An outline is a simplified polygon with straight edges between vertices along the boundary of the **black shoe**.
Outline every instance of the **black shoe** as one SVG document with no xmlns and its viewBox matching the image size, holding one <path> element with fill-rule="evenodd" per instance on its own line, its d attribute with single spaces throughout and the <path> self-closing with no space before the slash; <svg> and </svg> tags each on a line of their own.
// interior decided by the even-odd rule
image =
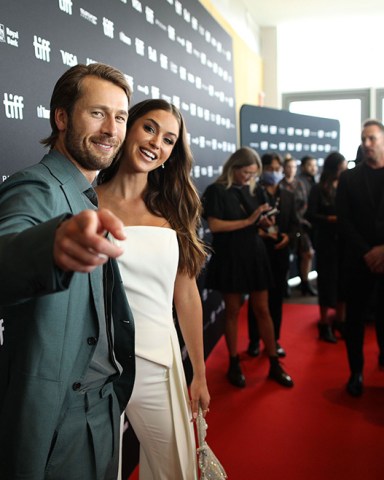
<svg viewBox="0 0 384 480">
<path fill-rule="evenodd" d="M 285 387 L 293 387 L 294 384 L 292 379 L 283 369 L 279 362 L 278 357 L 270 357 L 271 366 L 270 367 L 268 378 L 274 380 L 281 385 Z"/>
<path fill-rule="evenodd" d="M 248 355 L 252 356 L 253 357 L 257 357 L 260 353 L 260 351 L 259 342 L 250 341 L 247 351 Z"/>
<path fill-rule="evenodd" d="M 307 281 L 302 281 L 301 284 L 301 289 L 302 295 L 317 296 L 318 294 L 318 293 L 314 287 Z"/>
<path fill-rule="evenodd" d="M 358 397 L 362 395 L 363 391 L 363 381 L 362 374 L 360 373 L 353 373 L 355 374 L 351 374 L 346 387 L 348 394 L 354 397 Z"/>
<path fill-rule="evenodd" d="M 245 386 L 245 378 L 241 370 L 239 358 L 238 354 L 237 356 L 234 357 L 230 357 L 230 363 L 229 368 L 227 373 L 227 377 L 230 383 L 235 386 L 239 388 L 244 388 Z"/>
<path fill-rule="evenodd" d="M 286 352 L 282 346 L 277 342 L 276 343 L 276 350 L 278 357 L 282 358 L 286 357 Z"/>
<path fill-rule="evenodd" d="M 325 323 L 320 323 L 319 321 L 318 325 L 319 335 L 319 339 L 329 343 L 337 343 L 337 340 L 333 333 L 331 326 Z"/>
</svg>

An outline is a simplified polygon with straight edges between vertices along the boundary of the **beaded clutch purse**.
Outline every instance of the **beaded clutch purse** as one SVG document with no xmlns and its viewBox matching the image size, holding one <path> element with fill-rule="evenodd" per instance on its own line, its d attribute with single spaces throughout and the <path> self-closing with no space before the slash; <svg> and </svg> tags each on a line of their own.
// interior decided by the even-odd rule
<svg viewBox="0 0 384 480">
<path fill-rule="evenodd" d="M 198 458 L 198 462 L 200 470 L 200 480 L 219 480 L 228 478 L 226 473 L 222 465 L 206 442 L 205 440 L 208 426 L 203 415 L 201 407 L 199 407 L 198 415 L 196 422 L 198 441 L 199 446 L 197 450 Z"/>
</svg>

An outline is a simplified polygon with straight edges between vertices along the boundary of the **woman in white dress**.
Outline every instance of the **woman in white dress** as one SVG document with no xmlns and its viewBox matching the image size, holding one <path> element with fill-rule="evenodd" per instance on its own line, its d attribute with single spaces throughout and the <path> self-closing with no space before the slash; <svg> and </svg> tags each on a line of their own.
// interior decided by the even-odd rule
<svg viewBox="0 0 384 480">
<path fill-rule="evenodd" d="M 107 169 L 99 173 L 97 190 L 100 206 L 108 208 L 122 220 L 125 226 L 124 254 L 119 258 L 119 267 L 135 321 L 136 380 L 132 396 L 126 408 L 126 414 L 140 442 L 140 480 L 197 480 L 196 447 L 192 420 L 197 416 L 199 402 L 205 414 L 208 410 L 210 398 L 206 382 L 203 343 L 201 299 L 196 284 L 196 277 L 205 260 L 204 247 L 197 235 L 197 226 L 200 216 L 200 200 L 190 178 L 192 156 L 187 140 L 185 125 L 181 114 L 174 106 L 163 100 L 156 99 L 142 101 L 130 108 L 125 146 L 122 155 Z M 189 398 L 173 316 L 173 305 L 193 368 L 193 374 Z"/>
</svg>

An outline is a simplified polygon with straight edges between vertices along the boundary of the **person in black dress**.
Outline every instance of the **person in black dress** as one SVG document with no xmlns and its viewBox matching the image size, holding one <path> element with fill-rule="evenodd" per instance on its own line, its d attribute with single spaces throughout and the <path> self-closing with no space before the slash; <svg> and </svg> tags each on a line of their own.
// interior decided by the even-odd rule
<svg viewBox="0 0 384 480">
<path fill-rule="evenodd" d="M 232 154 L 223 166 L 223 172 L 215 182 L 208 186 L 202 197 L 204 214 L 213 237 L 212 248 L 213 252 L 207 267 L 206 287 L 222 292 L 225 304 L 225 337 L 230 359 L 227 377 L 232 384 L 238 387 L 245 387 L 245 379 L 241 370 L 237 348 L 238 318 L 244 294 L 249 294 L 249 300 L 256 316 L 260 333 L 270 360 L 269 377 L 286 387 L 293 387 L 293 381 L 280 365 L 276 350 L 274 330 L 268 306 L 268 291 L 271 281 L 271 272 L 263 240 L 258 236 L 258 225 L 262 221 L 262 214 L 271 209 L 267 203 L 255 207 L 254 193 L 255 177 L 261 173 L 261 162 L 257 153 L 252 148 L 242 147 Z"/>
<path fill-rule="evenodd" d="M 313 227 L 314 235 L 314 243 L 317 259 L 317 272 L 318 302 L 320 310 L 320 320 L 318 324 L 319 334 L 319 339 L 331 343 L 336 343 L 337 340 L 333 332 L 333 326 L 342 332 L 344 331 L 344 305 L 342 292 L 341 269 L 341 260 L 342 250 L 338 233 L 336 209 L 336 194 L 339 176 L 347 167 L 345 157 L 338 152 L 332 152 L 326 157 L 319 183 L 314 185 L 310 191 L 306 216 Z M 336 321 L 332 322 L 328 314 L 329 309 L 336 309 Z"/>
</svg>

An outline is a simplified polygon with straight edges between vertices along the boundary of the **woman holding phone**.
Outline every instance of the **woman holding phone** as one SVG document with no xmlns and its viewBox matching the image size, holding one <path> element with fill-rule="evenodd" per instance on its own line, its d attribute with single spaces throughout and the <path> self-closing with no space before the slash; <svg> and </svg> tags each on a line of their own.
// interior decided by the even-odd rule
<svg viewBox="0 0 384 480">
<path fill-rule="evenodd" d="M 257 200 L 254 194 L 256 179 L 261 173 L 262 168 L 260 159 L 256 151 L 248 147 L 242 147 L 232 154 L 223 166 L 223 172 L 215 182 L 207 187 L 202 199 L 204 215 L 213 236 L 212 255 L 207 268 L 206 288 L 216 289 L 223 294 L 225 306 L 225 337 L 229 355 L 229 365 L 227 376 L 230 383 L 239 388 L 245 387 L 245 379 L 240 366 L 237 343 L 238 333 L 238 318 L 244 295 L 249 294 L 249 301 L 257 319 L 260 335 L 264 343 L 270 362 L 269 377 L 285 387 L 293 386 L 292 378 L 282 369 L 277 353 L 273 324 L 268 305 L 268 289 L 271 283 L 271 272 L 264 244 L 258 233 L 258 227 L 268 221 L 263 214 L 272 208 L 267 204 L 257 205 Z"/>
</svg>

